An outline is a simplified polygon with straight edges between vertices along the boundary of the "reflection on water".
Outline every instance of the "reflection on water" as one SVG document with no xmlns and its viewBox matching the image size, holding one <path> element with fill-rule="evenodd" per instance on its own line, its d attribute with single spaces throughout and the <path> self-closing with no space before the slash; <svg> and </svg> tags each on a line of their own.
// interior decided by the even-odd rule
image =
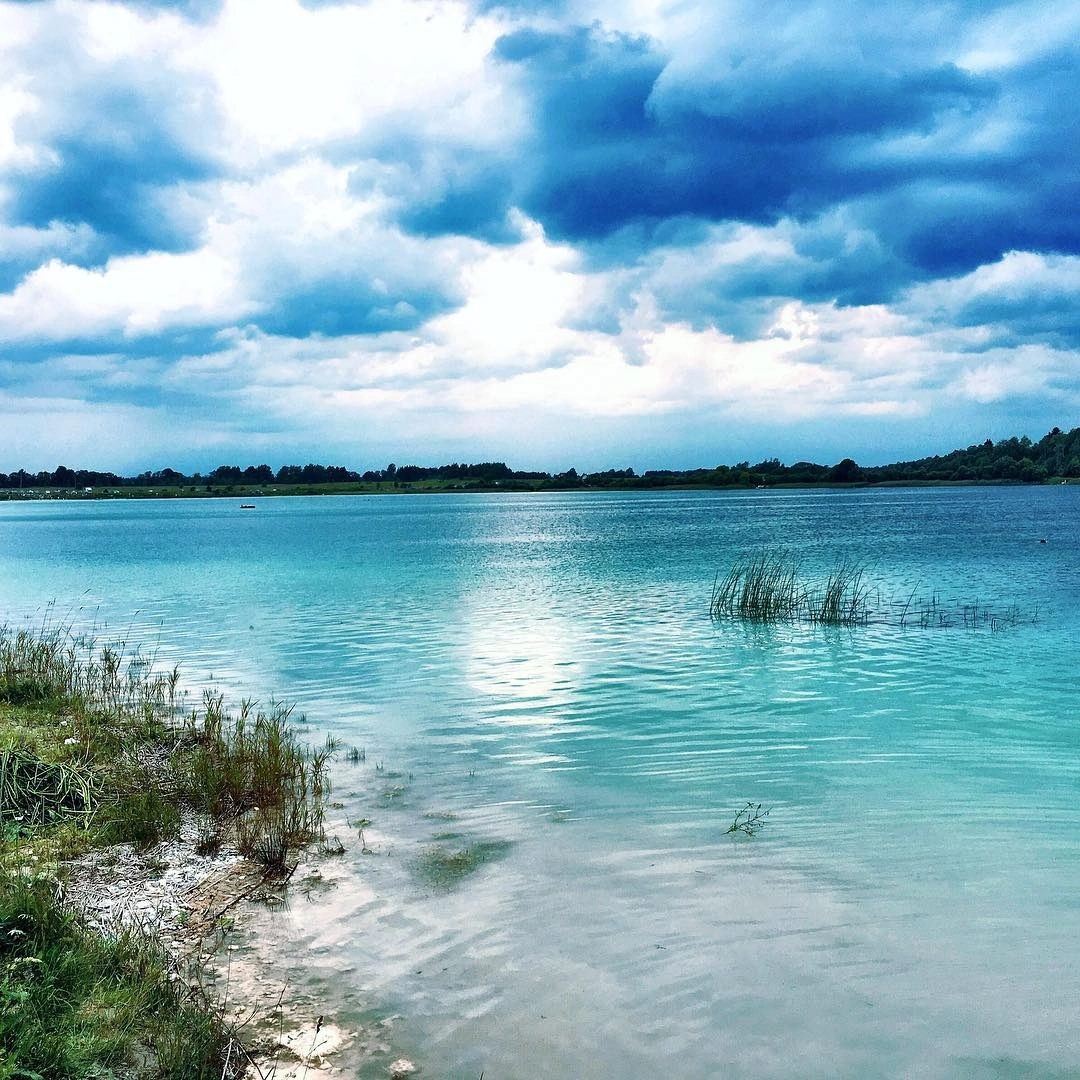
<svg viewBox="0 0 1080 1080">
<path fill-rule="evenodd" d="M 457 1078 L 606 1077 L 1060 1077 L 1080 1070 L 1080 1039 L 1071 1015 L 1080 992 L 1080 880 L 1075 659 L 1080 627 L 1080 504 L 1072 488 L 265 500 L 254 514 L 223 502 L 0 506 L 0 558 L 9 620 L 39 619 L 46 603 L 150 645 L 191 680 L 296 700 L 315 736 L 327 729 L 368 752 L 364 765 L 340 764 L 335 772 L 341 832 L 365 817 L 370 855 L 351 845 L 337 889 L 297 899 L 283 923 L 315 982 L 350 1008 L 400 1013 L 397 1033 L 429 1075 Z M 1013 627 L 829 627 L 711 623 L 707 611 L 712 579 L 742 553 L 782 546 L 814 574 L 851 555 L 885 595 L 925 594 L 1022 613 Z M 433 889 L 414 868 L 429 845 L 511 844 L 452 889 Z M 750 799 L 772 807 L 768 826 L 751 839 L 724 835 L 735 811 Z"/>
</svg>

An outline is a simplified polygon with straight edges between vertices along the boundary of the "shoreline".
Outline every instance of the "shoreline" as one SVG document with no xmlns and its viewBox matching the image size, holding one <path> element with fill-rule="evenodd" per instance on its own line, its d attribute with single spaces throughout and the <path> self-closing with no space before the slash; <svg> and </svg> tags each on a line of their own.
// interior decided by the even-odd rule
<svg viewBox="0 0 1080 1080">
<path fill-rule="evenodd" d="M 240 933 L 288 903 L 288 885 L 301 866 L 310 882 L 322 880 L 319 862 L 345 853 L 340 842 L 327 843 L 322 820 L 331 782 L 324 766 L 335 748 L 331 739 L 322 750 L 300 743 L 282 705 L 262 711 L 245 701 L 235 717 L 225 709 L 221 695 L 205 692 L 201 708 L 186 713 L 175 697 L 179 668 L 164 676 L 122 644 L 84 644 L 69 630 L 16 631 L 0 625 L 0 932 L 0 997 L 20 1007 L 0 1014 L 0 1069 L 53 1078 L 106 1074 L 129 1080 L 167 1075 L 260 1080 L 270 1076 L 322 1080 L 340 1072 L 337 1062 L 363 1032 L 348 1030 L 287 993 L 293 959 L 284 974 L 259 951 L 259 932 Z M 391 1042 L 368 1033 L 364 1044 L 370 1053 L 390 1057 Z M 389 1075 L 403 1077 L 416 1070 L 410 1061 L 388 1061 Z"/>
<path fill-rule="evenodd" d="M 451 495 L 614 494 L 710 491 L 730 493 L 747 493 L 761 491 L 818 491 L 825 492 L 941 488 L 1052 488 L 1064 486 L 1076 487 L 1080 482 L 1076 477 L 1051 477 L 1032 481 L 1008 479 L 969 480 L 929 479 L 895 479 L 842 482 L 787 482 L 710 484 L 693 482 L 679 483 L 591 485 L 587 484 L 568 485 L 519 483 L 455 485 L 434 485 L 421 482 L 350 484 L 248 488 L 244 486 L 199 491 L 186 488 L 139 490 L 111 490 L 92 493 L 50 488 L 0 489 L 0 502 L 165 502 L 169 501 L 266 500 L 328 496 L 389 497 L 412 495 L 432 496 Z M 256 503 L 242 503 L 241 510 L 257 509 Z"/>
<path fill-rule="evenodd" d="M 313 848 L 302 852 L 286 878 L 275 877 L 231 847 L 212 855 L 199 854 L 197 825 L 190 817 L 177 836 L 140 851 L 130 844 L 101 846 L 63 866 L 63 901 L 79 913 L 89 931 L 111 938 L 126 929 L 147 935 L 170 954 L 175 976 L 222 1014 L 227 1028 L 234 1032 L 247 1062 L 243 1076 L 252 1080 L 273 1076 L 278 1080 L 332 1080 L 366 1046 L 366 1058 L 380 1058 L 385 1076 L 404 1077 L 418 1071 L 413 1063 L 395 1052 L 385 1030 L 364 1030 L 339 1023 L 333 1015 L 315 1012 L 304 999 L 290 992 L 290 979 L 260 956 L 257 944 L 269 914 L 288 905 L 292 876 L 303 868 L 316 867 L 333 854 Z M 240 938 L 255 938 L 244 945 Z"/>
</svg>

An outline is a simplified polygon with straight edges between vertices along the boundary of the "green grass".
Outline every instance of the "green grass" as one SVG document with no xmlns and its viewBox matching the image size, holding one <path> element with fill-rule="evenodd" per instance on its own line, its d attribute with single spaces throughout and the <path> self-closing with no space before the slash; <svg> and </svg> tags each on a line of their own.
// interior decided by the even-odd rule
<svg viewBox="0 0 1080 1080">
<path fill-rule="evenodd" d="M 733 617 L 756 621 L 770 621 L 794 618 L 806 605 L 805 589 L 797 580 L 795 566 L 784 553 L 762 552 L 734 564 L 725 577 L 715 582 L 709 610 L 714 618 Z"/>
<path fill-rule="evenodd" d="M 290 709 L 273 703 L 265 711 L 249 700 L 232 716 L 218 694 L 205 694 L 201 706 L 185 712 L 178 704 L 179 669 L 157 675 L 152 662 L 121 642 L 104 645 L 46 626 L 37 632 L 0 627 L 0 1080 L 78 1080 L 149 1077 L 182 1080 L 239 1075 L 232 1044 L 216 1007 L 175 978 L 163 951 L 150 937 L 125 929 L 109 940 L 87 930 L 61 902 L 63 861 L 94 847 L 123 841 L 146 847 L 178 831 L 182 810 L 198 815 L 204 849 L 230 842 L 271 871 L 287 871 L 300 846 L 323 838 L 323 804 L 329 793 L 328 763 L 334 744 L 313 750 L 298 742 L 289 723 Z"/>
<path fill-rule="evenodd" d="M 862 567 L 843 560 L 837 563 L 823 584 L 802 580 L 795 560 L 784 551 L 768 551 L 749 556 L 735 563 L 723 578 L 718 576 L 714 583 L 710 604 L 710 613 L 714 619 L 734 618 L 760 622 L 799 620 L 829 625 L 848 626 L 865 622 L 870 617 L 869 594 Z"/>
<path fill-rule="evenodd" d="M 870 619 L 869 592 L 862 567 L 845 560 L 838 561 L 823 584 L 802 580 L 794 558 L 782 551 L 767 551 L 748 556 L 736 562 L 724 577 L 715 580 L 710 601 L 710 613 L 714 620 L 735 619 L 755 622 L 802 621 L 831 626 L 855 626 L 866 622 Z"/>
<path fill-rule="evenodd" d="M 817 592 L 811 589 L 807 590 L 809 610 L 808 617 L 811 621 L 834 626 L 851 626 L 867 622 L 870 614 L 868 585 L 864 582 L 864 568 L 844 560 L 835 566 L 822 589 Z"/>
<path fill-rule="evenodd" d="M 130 930 L 108 939 L 85 930 L 73 914 L 56 901 L 53 882 L 44 876 L 4 875 L 0 877 L 0 1080 L 46 1078 L 50 1080 L 85 1080 L 119 1076 L 160 1080 L 217 1080 L 239 1074 L 226 1068 L 231 1039 L 218 1012 L 172 976 L 165 955 L 151 939 Z"/>
<path fill-rule="evenodd" d="M 994 606 L 957 597 L 942 598 L 935 591 L 928 597 L 920 596 L 918 586 L 893 599 L 883 595 L 880 589 L 871 588 L 863 566 L 844 557 L 836 562 L 825 580 L 803 578 L 793 557 L 782 551 L 768 551 L 740 558 L 723 577 L 716 575 L 710 600 L 710 613 L 714 621 L 733 620 L 763 623 L 796 621 L 831 627 L 857 627 L 871 623 L 892 625 L 899 628 L 946 629 L 960 626 L 975 630 L 985 629 L 995 632 L 1038 623 L 1038 608 L 1028 613 L 1016 605 Z"/>
<path fill-rule="evenodd" d="M 241 852 L 276 870 L 284 870 L 292 852 L 306 844 L 323 838 L 324 803 L 329 791 L 328 762 L 336 747 L 331 739 L 318 751 L 299 745 L 289 724 L 290 708 L 273 702 L 267 711 L 246 700 L 235 717 L 224 708 L 222 695 L 206 692 L 201 712 L 195 709 L 184 721 L 184 733 L 191 742 L 178 780 L 184 798 L 231 834 Z"/>
</svg>

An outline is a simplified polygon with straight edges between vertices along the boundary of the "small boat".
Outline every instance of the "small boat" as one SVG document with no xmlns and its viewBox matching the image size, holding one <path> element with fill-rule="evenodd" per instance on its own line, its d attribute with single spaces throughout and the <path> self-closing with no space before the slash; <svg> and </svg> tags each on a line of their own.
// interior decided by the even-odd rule
<svg viewBox="0 0 1080 1080">
<path fill-rule="evenodd" d="M 240 509 L 245 510 L 254 509 L 256 504 L 241 504 Z"/>
</svg>

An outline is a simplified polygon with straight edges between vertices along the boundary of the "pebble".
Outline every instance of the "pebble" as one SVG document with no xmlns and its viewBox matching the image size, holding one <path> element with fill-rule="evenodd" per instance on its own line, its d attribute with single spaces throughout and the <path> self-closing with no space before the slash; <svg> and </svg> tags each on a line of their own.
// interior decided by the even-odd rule
<svg viewBox="0 0 1080 1080">
<path fill-rule="evenodd" d="M 67 878 L 64 894 L 65 900 L 82 915 L 90 927 L 104 933 L 113 934 L 124 928 L 139 928 L 157 933 L 166 945 L 176 947 L 191 909 L 185 898 L 212 875 L 244 861 L 237 851 L 224 846 L 215 856 L 198 854 L 199 825 L 193 816 L 184 816 L 178 837 L 140 850 L 129 844 L 114 845 L 92 851 L 66 864 Z"/>
</svg>

